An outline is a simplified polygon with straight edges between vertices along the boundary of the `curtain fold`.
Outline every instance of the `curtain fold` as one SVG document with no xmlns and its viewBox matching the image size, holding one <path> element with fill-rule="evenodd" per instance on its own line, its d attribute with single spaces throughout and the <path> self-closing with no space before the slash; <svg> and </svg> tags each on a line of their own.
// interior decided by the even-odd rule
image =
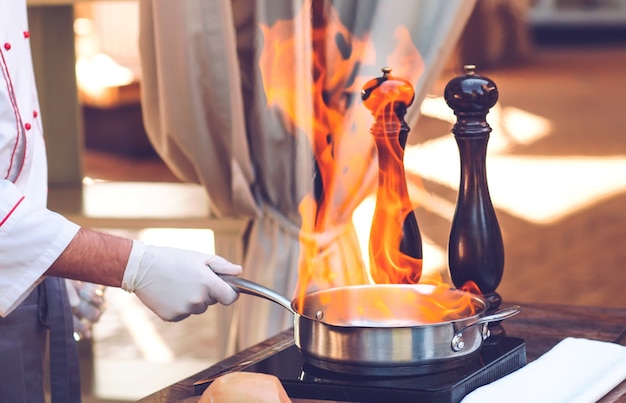
<svg viewBox="0 0 626 403">
<path fill-rule="evenodd" d="M 300 1 L 284 0 L 188 0 L 177 2 L 166 0 L 140 0 L 140 42 L 142 69 L 142 100 L 147 133 L 157 152 L 180 179 L 205 185 L 217 217 L 250 219 L 251 225 L 247 234 L 242 276 L 271 288 L 290 298 L 295 296 L 299 277 L 304 274 L 316 278 L 315 287 L 322 288 L 369 280 L 352 221 L 353 210 L 376 188 L 377 162 L 369 128 L 373 120 L 359 98 L 362 83 L 381 74 L 380 68 L 392 64 L 395 73 L 415 83 L 416 101 L 406 117 L 410 127 L 419 118 L 419 105 L 449 56 L 475 1 L 331 0 Z M 242 295 L 233 309 L 238 348 L 245 348 L 293 325 L 289 312 L 270 302 Z"/>
</svg>

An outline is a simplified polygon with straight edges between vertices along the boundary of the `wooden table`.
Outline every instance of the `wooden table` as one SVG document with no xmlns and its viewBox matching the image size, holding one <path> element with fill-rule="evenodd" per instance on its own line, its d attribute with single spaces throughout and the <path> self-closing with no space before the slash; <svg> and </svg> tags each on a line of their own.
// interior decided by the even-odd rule
<svg viewBox="0 0 626 403">
<path fill-rule="evenodd" d="M 612 342 L 623 337 L 626 330 L 626 309 L 611 309 L 554 305 L 522 304 L 522 312 L 516 316 L 505 321 L 504 325 L 507 335 L 524 339 L 526 344 L 527 358 L 529 362 L 536 359 L 566 337 L 579 337 Z M 236 370 L 240 364 L 259 361 L 293 343 L 292 331 L 288 330 L 250 348 L 242 351 L 197 374 L 165 388 L 141 400 L 141 402 L 195 402 L 198 398 L 194 393 L 193 383 L 198 380 Z M 601 400 L 601 403 L 626 401 L 626 380 Z M 625 344 L 626 340 L 622 339 L 620 344 Z"/>
</svg>

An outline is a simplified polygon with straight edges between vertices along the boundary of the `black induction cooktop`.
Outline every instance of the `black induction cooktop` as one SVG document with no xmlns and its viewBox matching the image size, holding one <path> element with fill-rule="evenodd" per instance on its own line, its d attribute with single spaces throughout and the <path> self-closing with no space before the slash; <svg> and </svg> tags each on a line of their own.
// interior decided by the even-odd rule
<svg viewBox="0 0 626 403">
<path fill-rule="evenodd" d="M 462 366 L 421 375 L 401 376 L 369 376 L 345 374 L 327 371 L 313 366 L 305 362 L 300 352 L 295 345 L 291 345 L 260 361 L 238 370 L 270 374 L 279 378 L 288 395 L 292 398 L 354 402 L 458 402 L 466 395 L 475 389 L 500 378 L 526 365 L 526 355 L 525 344 L 522 339 L 503 336 L 493 336 L 485 341 L 479 353 L 465 362 Z M 195 392 L 198 396 L 205 390 L 209 383 L 195 385 Z"/>
</svg>

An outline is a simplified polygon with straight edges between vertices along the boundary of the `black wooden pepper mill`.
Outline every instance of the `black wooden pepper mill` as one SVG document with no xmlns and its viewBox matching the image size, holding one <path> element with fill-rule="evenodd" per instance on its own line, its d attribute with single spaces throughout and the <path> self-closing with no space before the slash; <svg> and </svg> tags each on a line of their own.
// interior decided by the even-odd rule
<svg viewBox="0 0 626 403">
<path fill-rule="evenodd" d="M 383 76 L 372 79 L 365 83 L 361 95 L 364 104 L 372 113 L 375 119 L 370 131 L 377 147 L 379 168 L 378 187 L 370 238 L 370 258 L 372 262 L 370 270 L 372 277 L 376 283 L 406 283 L 411 284 L 419 282 L 422 271 L 422 242 L 419 227 L 409 198 L 403 162 L 405 147 L 410 129 L 404 119 L 407 109 L 414 101 L 414 90 L 409 81 L 391 75 L 391 68 L 383 67 Z M 390 276 L 386 269 L 394 268 L 394 276 Z"/>
<path fill-rule="evenodd" d="M 457 288 L 461 288 L 469 281 L 473 281 L 490 304 L 489 312 L 496 310 L 501 303 L 501 296 L 495 291 L 502 278 L 504 266 L 504 249 L 500 227 L 489 194 L 486 173 L 486 159 L 487 143 L 492 130 L 486 121 L 486 116 L 490 108 L 494 106 L 498 99 L 498 91 L 494 81 L 475 73 L 475 65 L 466 65 L 464 74 L 453 79 L 448 83 L 444 91 L 444 98 L 457 117 L 457 121 L 452 130 L 458 146 L 460 157 L 460 184 L 456 208 L 452 222 L 448 249 L 449 267 L 452 281 Z M 492 334 L 504 333 L 500 323 L 493 323 L 490 327 Z"/>
</svg>

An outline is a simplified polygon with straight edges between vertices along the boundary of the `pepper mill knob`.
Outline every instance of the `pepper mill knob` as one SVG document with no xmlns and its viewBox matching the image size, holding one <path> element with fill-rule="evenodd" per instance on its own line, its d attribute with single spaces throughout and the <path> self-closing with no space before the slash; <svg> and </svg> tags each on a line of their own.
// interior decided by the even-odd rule
<svg viewBox="0 0 626 403">
<path fill-rule="evenodd" d="M 374 78 L 366 82 L 361 91 L 361 96 L 363 103 L 367 109 L 371 111 L 375 119 L 375 122 L 371 130 L 374 137 L 379 136 L 389 137 L 392 136 L 398 136 L 401 147 L 404 148 L 408 137 L 408 133 L 410 129 L 404 119 L 407 109 L 413 102 L 415 94 L 414 88 L 409 81 L 398 77 L 392 76 L 390 67 L 382 67 L 383 76 Z M 395 119 L 391 117 L 395 114 Z"/>
<path fill-rule="evenodd" d="M 366 108 L 371 111 L 376 118 L 381 115 L 389 105 L 403 105 L 405 110 L 413 103 L 415 93 L 413 87 L 409 81 L 391 75 L 392 68 L 388 67 L 382 67 L 383 76 L 374 78 L 366 82 L 361 92 L 361 97 Z"/>
<path fill-rule="evenodd" d="M 476 74 L 476 65 L 464 65 L 465 74 L 452 79 L 446 86 L 444 92 L 444 97 L 448 105 L 454 110 L 457 115 L 461 115 L 469 113 L 487 113 L 489 109 L 495 105 L 498 99 L 498 89 L 493 81 L 483 76 Z"/>
</svg>

